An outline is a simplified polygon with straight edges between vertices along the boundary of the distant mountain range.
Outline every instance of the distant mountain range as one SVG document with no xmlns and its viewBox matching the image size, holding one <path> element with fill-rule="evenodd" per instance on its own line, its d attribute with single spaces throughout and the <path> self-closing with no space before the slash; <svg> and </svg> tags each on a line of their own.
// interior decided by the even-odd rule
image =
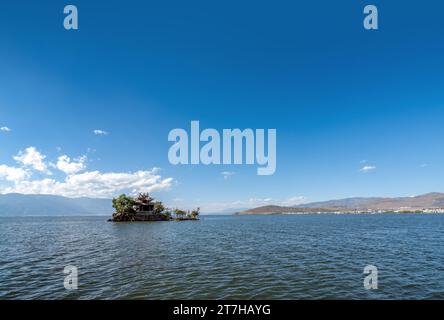
<svg viewBox="0 0 444 320">
<path fill-rule="evenodd" d="M 113 212 L 112 204 L 110 199 L 104 199 L 88 198 L 84 197 L 80 198 L 70 198 L 59 196 L 45 195 L 4 194 L 6 195 L 0 195 L 0 216 L 64 216 L 68 215 L 72 216 L 79 215 L 111 215 Z"/>
<path fill-rule="evenodd" d="M 364 212 L 369 211 L 414 211 L 419 210 L 444 208 L 444 193 L 429 193 L 427 194 L 411 197 L 404 197 L 388 198 L 378 197 L 366 198 L 360 197 L 326 201 L 320 202 L 316 202 L 289 207 L 269 205 L 238 212 L 238 214 L 273 214 L 296 213 L 325 212 L 347 212 L 360 211 Z"/>
<path fill-rule="evenodd" d="M 360 197 L 309 203 L 287 207 L 271 205 L 246 210 L 238 209 L 237 214 L 247 215 L 250 214 L 274 214 L 297 213 L 324 212 L 387 211 L 411 211 L 444 208 L 444 193 L 430 193 L 413 197 L 400 197 L 392 198 L 374 197 L 368 198 Z M 105 215 L 110 216 L 114 211 L 112 207 L 111 199 L 83 198 L 69 198 L 60 196 L 44 195 L 5 194 L 0 196 L 0 216 L 50 216 Z M 229 214 L 234 213 L 231 209 L 222 213 Z"/>
</svg>

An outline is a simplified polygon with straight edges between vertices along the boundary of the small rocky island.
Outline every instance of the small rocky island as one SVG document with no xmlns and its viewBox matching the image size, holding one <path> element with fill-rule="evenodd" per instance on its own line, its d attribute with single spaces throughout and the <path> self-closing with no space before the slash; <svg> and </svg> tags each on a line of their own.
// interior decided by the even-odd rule
<svg viewBox="0 0 444 320">
<path fill-rule="evenodd" d="M 154 221 L 177 221 L 198 220 L 200 211 L 199 207 L 191 212 L 178 209 L 169 209 L 164 207 L 161 201 L 154 201 L 154 198 L 150 197 L 148 193 L 141 193 L 135 198 L 123 194 L 118 197 L 112 199 L 112 205 L 116 212 L 114 213 L 109 221 L 116 222 Z"/>
</svg>

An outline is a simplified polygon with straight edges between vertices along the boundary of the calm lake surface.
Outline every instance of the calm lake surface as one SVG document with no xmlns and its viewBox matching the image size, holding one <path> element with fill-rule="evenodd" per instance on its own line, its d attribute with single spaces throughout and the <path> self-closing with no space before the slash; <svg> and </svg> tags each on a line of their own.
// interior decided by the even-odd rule
<svg viewBox="0 0 444 320">
<path fill-rule="evenodd" d="M 107 223 L 107 217 L 56 217 L 0 218 L 0 299 L 329 299 L 444 299 L 444 215 L 386 215 L 212 216 L 204 216 L 199 222 Z M 364 277 L 363 270 L 366 265 L 376 265 L 379 272 L 379 290 L 365 291 L 363 284 Z M 75 291 L 64 290 L 64 268 L 67 264 L 77 266 L 79 271 L 79 289 Z"/>
</svg>

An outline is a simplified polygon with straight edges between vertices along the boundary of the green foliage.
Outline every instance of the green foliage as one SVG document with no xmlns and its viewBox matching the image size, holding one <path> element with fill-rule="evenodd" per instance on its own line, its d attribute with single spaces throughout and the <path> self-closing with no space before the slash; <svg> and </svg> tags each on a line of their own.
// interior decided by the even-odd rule
<svg viewBox="0 0 444 320">
<path fill-rule="evenodd" d="M 182 217 L 186 215 L 186 212 L 182 210 L 176 208 L 176 210 L 175 208 L 173 212 L 176 216 L 177 217 Z"/>
<path fill-rule="evenodd" d="M 171 210 L 170 212 L 168 209 L 164 209 L 166 210 L 161 213 L 165 218 L 165 219 L 169 220 L 173 217 L 172 216 Z"/>
<path fill-rule="evenodd" d="M 154 211 L 156 214 L 160 214 L 164 212 L 165 211 L 165 207 L 164 207 L 162 202 L 160 201 L 156 201 L 154 204 Z"/>
<path fill-rule="evenodd" d="M 192 217 L 190 218 L 197 219 L 200 213 L 200 209 L 199 207 L 197 208 L 191 212 L 190 216 Z"/>
<path fill-rule="evenodd" d="M 177 208 L 173 210 L 166 208 L 161 201 L 157 201 L 153 202 L 154 199 L 147 194 L 140 193 L 135 199 L 124 194 L 112 199 L 112 206 L 116 211 L 113 215 L 113 221 L 134 221 L 138 218 L 136 214 L 137 212 L 134 206 L 141 204 L 154 204 L 154 214 L 162 216 L 166 220 L 170 220 L 174 217 L 178 220 L 198 219 L 200 209 L 198 208 L 192 211 L 186 211 L 178 209 Z"/>
<path fill-rule="evenodd" d="M 120 214 L 124 214 L 133 213 L 134 211 L 133 207 L 135 203 L 134 199 L 125 195 L 126 194 L 122 194 L 118 197 L 112 199 L 112 205 L 116 212 Z"/>
</svg>

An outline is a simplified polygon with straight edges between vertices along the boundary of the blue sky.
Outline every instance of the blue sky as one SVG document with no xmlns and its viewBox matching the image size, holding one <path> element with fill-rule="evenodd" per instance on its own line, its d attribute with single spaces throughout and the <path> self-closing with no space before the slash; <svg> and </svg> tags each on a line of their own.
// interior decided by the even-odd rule
<svg viewBox="0 0 444 320">
<path fill-rule="evenodd" d="M 367 31 L 362 28 L 364 1 L 155 1 L 80 1 L 72 1 L 79 9 L 79 31 L 66 31 L 63 27 L 63 1 L 50 1 L 0 5 L 0 127 L 8 127 L 0 132 L 0 193 L 15 190 L 57 193 L 73 196 L 89 183 L 102 187 L 111 179 L 104 194 L 121 191 L 109 186 L 122 182 L 132 186 L 145 183 L 153 188 L 155 195 L 171 206 L 201 206 L 208 212 L 270 203 L 287 204 L 353 196 L 407 196 L 433 191 L 444 191 L 444 125 L 444 24 L 441 19 L 444 6 L 437 1 L 371 1 L 379 8 L 379 31 Z M 168 161 L 168 132 L 176 127 L 188 129 L 192 120 L 199 120 L 202 128 L 277 128 L 277 172 L 271 176 L 256 176 L 256 166 L 172 166 Z M 27 182 L 14 190 L 17 176 Z M 107 131 L 106 135 L 93 134 L 96 129 Z M 221 173 L 226 171 L 233 173 L 226 179 Z M 67 185 L 65 179 L 71 175 L 75 177 Z M 363 173 L 363 167 L 374 168 Z"/>
</svg>

